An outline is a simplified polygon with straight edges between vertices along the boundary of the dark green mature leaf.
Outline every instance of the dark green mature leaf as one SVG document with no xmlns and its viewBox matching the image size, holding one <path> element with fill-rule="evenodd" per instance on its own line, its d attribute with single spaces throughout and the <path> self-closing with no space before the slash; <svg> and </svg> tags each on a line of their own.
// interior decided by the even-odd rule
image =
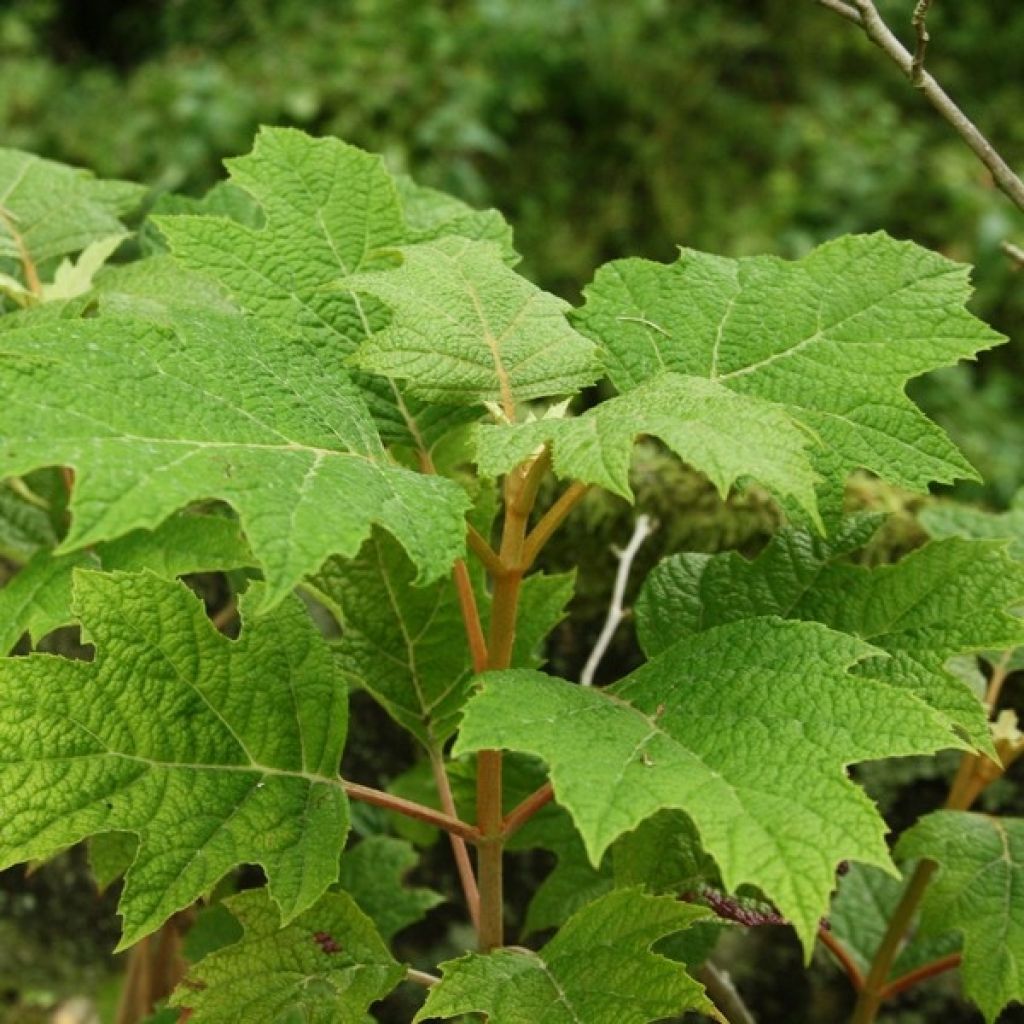
<svg viewBox="0 0 1024 1024">
<path fill-rule="evenodd" d="M 750 882 L 763 890 L 792 922 L 809 949 L 833 886 L 837 862 L 849 858 L 890 868 L 884 823 L 864 793 L 847 778 L 844 767 L 852 762 L 935 750 L 956 744 L 944 718 L 910 693 L 871 678 L 851 678 L 849 668 L 877 652 L 861 641 L 818 625 L 762 618 L 721 626 L 679 641 L 610 689 L 596 691 L 532 672 L 485 673 L 480 692 L 469 701 L 454 753 L 499 747 L 531 753 L 548 762 L 557 800 L 572 814 L 595 866 L 612 841 L 666 807 L 684 810 L 696 825 L 706 850 L 715 858 L 728 890 Z"/>
<path fill-rule="evenodd" d="M 0 867 L 45 856 L 91 835 L 113 831 L 137 834 L 140 850 L 128 873 L 120 909 L 125 921 L 121 947 L 127 947 L 206 892 L 231 868 L 244 862 L 264 865 L 272 896 L 288 921 L 312 905 L 335 879 L 348 822 L 347 801 L 337 771 L 347 726 L 347 690 L 328 650 L 299 602 L 290 598 L 272 613 L 247 624 L 253 600 L 242 598 L 243 629 L 237 642 L 221 636 L 206 617 L 201 604 L 184 585 L 151 576 L 78 572 L 75 583 L 75 614 L 98 651 L 92 663 L 37 655 L 0 661 L 0 790 L 4 793 Z"/>
<path fill-rule="evenodd" d="M 602 267 L 586 290 L 586 304 L 573 318 L 581 331 L 598 341 L 611 382 L 624 394 L 666 371 L 708 379 L 740 395 L 776 403 L 820 438 L 818 469 L 841 480 L 849 470 L 863 467 L 896 484 L 919 490 L 931 483 L 976 474 L 943 433 L 922 415 L 904 393 L 906 380 L 998 344 L 1002 338 L 966 311 L 964 304 L 970 295 L 968 269 L 932 252 L 881 234 L 836 238 L 794 263 L 767 256 L 736 260 L 685 250 L 670 266 L 637 259 L 619 260 Z M 754 451 L 764 439 L 754 431 L 747 441 Z"/>
<path fill-rule="evenodd" d="M 126 234 L 120 218 L 137 207 L 146 191 L 146 187 L 128 182 L 96 179 L 90 172 L 50 161 L 25 152 L 0 148 L 0 272 L 15 274 L 26 256 L 36 266 L 81 251 L 95 241 Z"/>
<path fill-rule="evenodd" d="M 172 1006 L 191 1008 L 195 1024 L 278 1024 L 301 1021 L 305 1024 L 335 1024 L 362 1021 L 369 1006 L 392 991 L 404 976 L 404 968 L 394 960 L 372 922 L 346 893 L 328 893 L 314 906 L 282 926 L 278 911 L 264 890 L 252 890 L 224 901 L 245 930 L 240 940 L 203 958 L 190 972 L 171 998 Z"/>
<path fill-rule="evenodd" d="M 650 951 L 652 944 L 706 916 L 706 911 L 671 899 L 647 896 L 634 889 L 620 889 L 588 904 L 575 914 L 539 953 L 517 948 L 500 949 L 486 956 L 474 954 L 441 965 L 443 980 L 431 988 L 426 1003 L 413 1020 L 449 1019 L 465 1013 L 484 1013 L 496 1024 L 646 1024 L 693 1009 L 723 1021 L 697 982 L 688 976 L 682 966 Z"/>
<path fill-rule="evenodd" d="M 594 382 L 600 374 L 593 343 L 572 329 L 565 317 L 569 304 L 535 286 L 507 265 L 498 245 L 449 236 L 436 241 L 397 249 L 402 263 L 396 268 L 346 277 L 341 284 L 361 294 L 371 294 L 386 304 L 392 313 L 390 325 L 372 335 L 357 352 L 357 364 L 364 369 L 404 380 L 411 393 L 426 400 L 473 405 L 486 401 L 499 403 L 510 419 L 518 402 L 534 398 L 571 394 Z"/>
<path fill-rule="evenodd" d="M 469 502 L 457 484 L 400 468 L 389 461 L 361 397 L 330 355 L 246 318 L 206 313 L 199 317 L 180 313 L 172 325 L 102 317 L 0 335 L 0 475 L 14 475 L 42 465 L 66 464 L 76 468 L 71 530 L 60 551 L 73 550 L 159 523 L 171 513 L 194 500 L 220 497 L 235 506 L 253 552 L 268 578 L 267 604 L 280 600 L 305 574 L 316 571 L 330 554 L 354 555 L 376 522 L 398 538 L 426 580 L 443 575 L 464 548 L 464 512 Z"/>
<path fill-rule="evenodd" d="M 52 519 L 44 501 L 33 495 L 22 481 L 10 480 L 0 480 L 0 554 L 17 562 L 26 561 L 39 550 L 53 546 L 58 542 Z"/>
<path fill-rule="evenodd" d="M 437 750 L 452 735 L 471 686 L 472 668 L 456 591 L 449 578 L 427 587 L 414 587 L 415 568 L 394 541 L 378 532 L 353 559 L 331 559 L 310 582 L 310 591 L 330 609 L 344 630 L 335 648 L 348 678 L 368 691 L 405 728 L 411 732 L 430 750 Z M 523 582 L 521 614 L 513 657 L 516 666 L 536 666 L 535 650 L 561 617 L 572 592 L 572 574 L 549 576 L 537 574 Z M 489 613 L 489 598 L 480 586 L 477 601 L 486 624 Z"/>
<path fill-rule="evenodd" d="M 0 591 L 0 652 L 7 653 L 26 631 L 34 643 L 51 631 L 72 622 L 72 576 L 76 568 L 134 571 L 146 569 L 166 578 L 204 571 L 235 569 L 253 565 L 253 558 L 239 531 L 238 524 L 224 517 L 205 515 L 174 515 L 152 531 L 136 530 L 117 539 L 95 545 L 91 550 L 56 556 L 48 551 L 40 551 Z"/>
<path fill-rule="evenodd" d="M 681 637 L 723 623 L 765 615 L 822 622 L 832 628 L 865 639 L 890 657 L 870 659 L 858 666 L 857 672 L 908 689 L 940 711 L 980 748 L 991 750 L 986 708 L 967 685 L 948 671 L 945 664 L 956 655 L 993 648 L 1005 648 L 1024 642 L 1024 624 L 1008 611 L 1024 598 L 1024 565 L 1010 558 L 1001 542 L 952 540 L 933 542 L 892 565 L 869 569 L 840 561 L 842 555 L 862 543 L 870 523 L 849 522 L 832 542 L 799 530 L 784 530 L 754 562 L 733 553 L 711 557 L 684 553 L 663 561 L 649 576 L 635 608 L 639 634 L 647 653 L 658 653 Z"/>
<path fill-rule="evenodd" d="M 963 934 L 964 949 L 961 968 L 966 993 L 981 1008 L 987 1020 L 993 1022 L 1007 1003 L 1024 1001 L 1024 904 L 1019 895 L 1024 885 L 1024 819 L 1001 819 L 985 815 L 941 810 L 925 817 L 901 837 L 896 854 L 909 858 L 926 858 L 939 862 L 939 873 L 927 891 L 922 909 L 921 930 L 924 935 L 939 935 L 951 929 Z"/>
<path fill-rule="evenodd" d="M 406 841 L 383 835 L 366 837 L 344 853 L 341 859 L 338 886 L 349 893 L 361 909 L 374 923 L 382 938 L 387 942 L 398 932 L 422 919 L 428 911 L 443 901 L 441 894 L 427 888 L 406 886 L 404 876 L 417 865 L 419 859 L 414 847 Z"/>
</svg>

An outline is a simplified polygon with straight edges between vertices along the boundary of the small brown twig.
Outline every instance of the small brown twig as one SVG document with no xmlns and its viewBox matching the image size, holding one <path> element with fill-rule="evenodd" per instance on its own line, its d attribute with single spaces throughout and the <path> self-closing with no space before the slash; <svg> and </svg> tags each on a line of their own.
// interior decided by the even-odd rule
<svg viewBox="0 0 1024 1024">
<path fill-rule="evenodd" d="M 848 978 L 855 991 L 859 991 L 863 987 L 864 979 L 862 973 L 849 952 L 839 939 L 826 928 L 822 927 L 818 933 L 818 937 L 822 943 L 836 959 Z"/>
<path fill-rule="evenodd" d="M 914 969 L 889 982 L 883 989 L 881 994 L 884 1001 L 907 990 L 922 981 L 957 967 L 961 962 L 963 956 L 959 953 L 952 953 Z"/>
<path fill-rule="evenodd" d="M 756 1024 L 755 1020 L 735 986 L 729 973 L 707 959 L 693 974 L 703 984 L 708 996 L 729 1024 Z"/>
<path fill-rule="evenodd" d="M 572 510 L 587 493 L 590 485 L 574 481 L 546 511 L 525 539 L 522 551 L 522 564 L 527 568 L 532 565 L 540 551 Z"/>
<path fill-rule="evenodd" d="M 551 783 L 547 782 L 521 801 L 503 820 L 503 836 L 506 840 L 520 828 L 553 799 L 554 793 Z"/>
<path fill-rule="evenodd" d="M 1008 241 L 1001 242 L 1001 248 L 1006 255 L 1016 264 L 1018 268 L 1024 268 L 1024 248 Z"/>
<path fill-rule="evenodd" d="M 930 38 L 927 26 L 926 19 L 932 0 L 918 0 L 912 15 L 911 22 L 916 34 L 916 45 L 912 60 L 910 75 L 912 83 L 920 88 L 922 81 L 924 69 L 924 63 Z"/>
<path fill-rule="evenodd" d="M 479 928 L 479 893 L 476 878 L 470 858 L 466 842 L 462 837 L 449 833 L 450 840 L 456 865 L 468 911 L 474 929 Z M 442 752 L 434 746 L 430 751 L 430 760 L 443 811 L 452 818 L 457 818 L 457 811 Z"/>
<path fill-rule="evenodd" d="M 384 791 L 379 790 L 343 779 L 341 785 L 349 798 L 363 802 L 402 814 L 436 827 L 474 844 L 480 840 L 480 832 L 474 827 L 453 816 Z"/>
<path fill-rule="evenodd" d="M 410 967 L 406 973 L 406 980 L 429 988 L 439 983 L 441 979 L 424 971 L 420 971 Z"/>
</svg>

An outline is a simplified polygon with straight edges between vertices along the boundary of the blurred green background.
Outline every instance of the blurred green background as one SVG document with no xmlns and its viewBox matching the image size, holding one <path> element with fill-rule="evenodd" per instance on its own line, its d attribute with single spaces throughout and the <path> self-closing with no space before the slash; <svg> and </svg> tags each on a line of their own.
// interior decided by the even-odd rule
<svg viewBox="0 0 1024 1024">
<path fill-rule="evenodd" d="M 164 189 L 200 194 L 222 175 L 221 159 L 247 150 L 259 123 L 292 124 L 315 134 L 333 134 L 385 155 L 391 166 L 479 205 L 498 206 L 515 226 L 527 275 L 574 301 L 599 263 L 627 254 L 669 260 L 678 244 L 733 256 L 767 252 L 793 258 L 838 233 L 883 229 L 976 265 L 976 312 L 1012 338 L 977 367 L 955 367 L 914 386 L 915 397 L 954 435 L 986 480 L 961 486 L 958 495 L 1000 509 L 1024 481 L 1024 277 L 999 248 L 1003 239 L 1024 243 L 1024 218 L 998 191 L 964 144 L 858 30 L 810 0 L 226 0 L 8 0 L 0 6 L 0 143 Z M 5 882 L 0 904 L 0 980 L 22 1003 L 37 988 L 41 1006 L 70 977 L 103 976 L 95 951 L 112 946 L 111 903 L 77 891 L 81 865 L 72 857 L 31 882 Z M 930 15 L 929 67 L 1016 168 L 1024 168 L 1024 5 L 1018 0 L 937 1 Z M 745 978 L 765 1021 L 838 1020 L 834 997 L 802 978 L 790 949 L 788 975 L 750 969 Z M 890 1021 L 974 1021 L 940 1002 Z M 913 0 L 883 0 L 878 7 L 906 40 Z M 621 540 L 622 525 L 605 527 L 599 510 L 587 528 Z M 68 923 L 54 940 L 54 920 Z M 776 935 L 760 945 L 786 946 Z"/>
</svg>

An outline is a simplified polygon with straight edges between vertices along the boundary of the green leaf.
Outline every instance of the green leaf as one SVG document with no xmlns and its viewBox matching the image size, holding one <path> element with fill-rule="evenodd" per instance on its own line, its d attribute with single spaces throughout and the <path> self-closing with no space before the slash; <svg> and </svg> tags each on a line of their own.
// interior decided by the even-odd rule
<svg viewBox="0 0 1024 1024">
<path fill-rule="evenodd" d="M 136 530 L 116 540 L 98 544 L 90 551 L 78 551 L 63 555 L 40 551 L 0 591 L 0 652 L 7 654 L 24 632 L 28 633 L 33 643 L 54 630 L 72 622 L 72 576 L 76 568 L 134 571 L 146 569 L 166 578 L 197 572 L 242 568 L 253 564 L 253 559 L 236 523 L 219 515 L 174 515 L 152 531 Z"/>
<path fill-rule="evenodd" d="M 1016 559 L 1024 559 L 1024 487 L 1015 496 L 1009 509 L 1002 513 L 991 513 L 968 505 L 949 503 L 935 504 L 925 507 L 918 515 L 919 521 L 931 536 L 938 538 L 959 537 L 969 539 L 1002 539 L 1010 541 L 1009 551 Z"/>
<path fill-rule="evenodd" d="M 229 313 L 238 311 L 215 281 L 196 272 L 184 268 L 167 255 L 157 255 L 144 259 L 106 268 L 96 276 L 94 292 L 100 308 L 105 313 L 126 316 L 138 316 L 163 322 L 173 321 L 175 312 L 182 309 L 210 310 L 216 313 Z"/>
<path fill-rule="evenodd" d="M 199 317 L 181 313 L 172 326 L 107 316 L 0 334 L 0 475 L 14 475 L 42 465 L 66 464 L 76 468 L 71 531 L 58 552 L 72 551 L 143 527 L 153 528 L 172 512 L 196 499 L 221 498 L 235 506 L 255 557 L 268 578 L 267 605 L 279 600 L 306 574 L 317 570 L 330 554 L 355 555 L 375 522 L 397 537 L 418 567 L 421 581 L 441 576 L 464 548 L 466 496 L 455 483 L 401 469 L 388 460 L 362 399 L 330 355 L 246 318 L 205 313 Z"/>
<path fill-rule="evenodd" d="M 599 342 L 610 380 L 621 393 L 629 392 L 665 370 L 711 380 L 741 395 L 776 403 L 820 439 L 817 467 L 837 482 L 854 468 L 866 468 L 892 483 L 922 491 L 929 483 L 976 475 L 942 431 L 924 417 L 903 392 L 908 379 L 975 354 L 1004 340 L 964 309 L 970 293 L 967 268 L 917 246 L 879 233 L 867 236 L 845 236 L 822 245 L 800 261 L 786 262 L 770 256 L 732 260 L 683 249 L 676 263 L 665 265 L 637 259 L 618 260 L 601 268 L 585 291 L 586 303 L 573 318 L 581 331 Z M 764 440 L 756 430 L 747 441 L 755 450 Z"/>
<path fill-rule="evenodd" d="M 344 631 L 335 648 L 348 678 L 371 694 L 397 722 L 412 733 L 429 750 L 438 750 L 457 728 L 459 716 L 470 689 L 472 669 L 457 593 L 449 578 L 427 587 L 414 587 L 415 568 L 396 543 L 379 532 L 365 544 L 354 559 L 331 559 L 309 583 L 310 591 L 332 611 Z M 537 665 L 536 649 L 561 617 L 572 591 L 573 575 L 533 575 L 523 582 L 521 615 L 512 659 L 517 666 Z M 476 598 L 486 626 L 489 615 L 489 598 L 481 586 Z"/>
<path fill-rule="evenodd" d="M 426 400 L 473 405 L 486 401 L 499 402 L 510 419 L 516 403 L 529 399 L 574 393 L 599 377 L 594 344 L 573 330 L 565 318 L 568 303 L 538 288 L 506 265 L 498 245 L 448 236 L 433 242 L 398 248 L 402 263 L 394 269 L 356 274 L 343 279 L 343 287 L 378 298 L 391 310 L 391 325 L 371 336 L 360 348 L 355 360 L 362 369 L 405 380 L 411 393 Z"/>
<path fill-rule="evenodd" d="M 0 788 L 6 794 L 0 866 L 43 857 L 91 835 L 113 831 L 134 833 L 139 839 L 139 853 L 128 873 L 120 907 L 125 924 L 120 948 L 126 948 L 209 890 L 228 870 L 243 862 L 263 865 L 272 895 L 288 921 L 312 905 L 335 879 L 348 825 L 347 801 L 337 771 L 347 726 L 346 689 L 329 651 L 298 601 L 290 598 L 270 614 L 248 624 L 253 598 L 242 598 L 243 629 L 237 642 L 221 636 L 206 617 L 201 603 L 184 585 L 151 576 L 78 572 L 75 581 L 75 612 L 97 653 L 92 663 L 38 655 L 0 661 Z"/>
<path fill-rule="evenodd" d="M 869 569 L 839 560 L 862 541 L 871 522 L 846 524 L 834 541 L 824 541 L 802 530 L 785 530 L 752 562 L 735 553 L 711 557 L 686 554 L 669 557 L 650 574 L 635 607 L 641 643 L 649 653 L 657 653 L 682 636 L 716 625 L 766 615 L 816 621 L 866 640 L 890 657 L 863 661 L 856 672 L 908 689 L 937 709 L 981 749 L 992 751 L 986 708 L 964 681 L 947 671 L 947 662 L 956 655 L 1024 643 L 1024 624 L 1007 610 L 1024 598 L 1024 566 L 1009 557 L 1002 542 L 951 540 L 933 542 L 892 565 Z"/>
<path fill-rule="evenodd" d="M 91 242 L 82 252 L 76 262 L 66 257 L 57 268 L 52 283 L 43 285 L 42 296 L 44 301 L 62 301 L 76 298 L 90 291 L 95 276 L 118 248 L 128 235 L 121 233 Z"/>
<path fill-rule="evenodd" d="M 847 669 L 877 652 L 861 641 L 818 625 L 766 618 L 725 625 L 679 641 L 613 687 L 599 691 L 523 670 L 483 674 L 480 692 L 469 701 L 454 753 L 500 747 L 534 754 L 549 764 L 556 798 L 571 813 L 595 866 L 614 840 L 660 810 L 674 807 L 689 814 L 730 891 L 747 882 L 760 887 L 792 922 L 809 950 L 828 900 L 838 862 L 846 858 L 892 867 L 884 839 L 886 827 L 874 806 L 847 777 L 845 767 L 853 762 L 934 750 L 955 745 L 945 720 L 913 695 L 871 678 L 852 679 Z"/>
<path fill-rule="evenodd" d="M 106 832 L 92 836 L 88 842 L 89 865 L 98 889 L 104 891 L 127 872 L 136 858 L 139 844 L 137 835 L 126 832 Z"/>
<path fill-rule="evenodd" d="M 146 192 L 145 187 L 124 181 L 98 180 L 89 172 L 40 158 L 25 152 L 0 148 L 0 269 L 12 274 L 20 269 L 25 255 L 37 266 L 83 250 L 93 242 L 126 232 L 120 218 L 135 209 Z"/>
<path fill-rule="evenodd" d="M 0 554 L 15 561 L 26 561 L 39 550 L 54 546 L 57 542 L 56 532 L 44 499 L 39 499 L 27 492 L 22 481 L 10 480 L 0 480 Z"/>
<path fill-rule="evenodd" d="M 829 922 L 832 934 L 844 947 L 863 974 L 867 973 L 884 936 L 905 887 L 906 878 L 897 878 L 876 868 L 853 863 L 839 882 L 838 891 L 829 910 Z M 958 950 L 961 944 L 957 935 L 946 930 L 929 938 L 915 932 L 902 947 L 894 963 L 888 980 L 894 979 L 928 962 Z"/>
<path fill-rule="evenodd" d="M 232 187 L 239 187 L 257 203 L 265 222 L 260 225 L 240 222 L 234 209 L 229 216 L 202 214 L 156 217 L 155 223 L 181 265 L 215 280 L 242 309 L 319 347 L 336 366 L 388 318 L 381 305 L 337 285 L 343 277 L 378 265 L 380 250 L 423 238 L 424 228 L 407 226 L 396 184 L 379 157 L 332 138 L 314 139 L 294 129 L 262 128 L 249 155 L 227 161 Z M 366 378 L 358 382 L 386 438 L 429 450 L 436 439 L 465 418 L 468 412 L 426 407 L 400 392 L 391 382 Z M 463 227 L 476 224 L 471 218 L 459 221 Z"/>
<path fill-rule="evenodd" d="M 341 859 L 338 886 L 349 893 L 364 913 L 372 920 L 383 939 L 388 943 L 396 933 L 423 918 L 428 911 L 443 901 L 441 894 L 427 888 L 405 886 L 404 876 L 417 865 L 419 860 L 415 850 L 409 842 L 384 835 L 366 837 L 344 853 Z"/>
<path fill-rule="evenodd" d="M 518 425 L 482 425 L 477 428 L 477 460 L 482 473 L 493 478 L 508 471 L 545 443 L 552 443 L 554 469 L 558 475 L 601 486 L 630 500 L 632 493 L 629 482 L 630 460 L 636 436 L 645 434 L 661 438 L 679 457 L 707 475 L 723 497 L 739 478 L 756 479 L 783 501 L 792 501 L 817 522 L 816 479 L 809 450 L 815 442 L 811 434 L 777 405 L 734 393 L 718 383 L 674 373 L 662 373 L 624 395 L 606 401 L 578 418 L 547 418 Z"/>
<path fill-rule="evenodd" d="M 1019 893 L 1024 882 L 1024 820 L 999 818 L 962 812 L 941 811 L 926 816 L 900 838 L 896 854 L 909 858 L 926 858 L 939 862 L 939 873 L 927 890 L 922 908 L 921 929 L 924 935 L 937 935 L 952 929 L 963 934 L 964 949 L 961 969 L 966 993 L 980 1008 L 991 1023 L 1008 1003 L 1024 1001 L 1024 920 Z"/>
<path fill-rule="evenodd" d="M 276 908 L 263 890 L 253 890 L 223 901 L 245 929 L 241 941 L 210 954 L 194 966 L 170 999 L 173 1006 L 191 1008 L 196 1024 L 336 1024 L 343 1021 L 361 1021 L 370 1005 L 393 991 L 406 972 L 391 956 L 372 923 L 346 893 L 330 893 L 293 921 L 281 922 Z"/>
<path fill-rule="evenodd" d="M 449 1019 L 464 1013 L 482 1013 L 497 1024 L 643 1024 L 694 1009 L 722 1021 L 698 983 L 688 976 L 682 966 L 652 952 L 650 947 L 662 937 L 678 932 L 707 914 L 704 910 L 667 898 L 650 897 L 635 890 L 617 890 L 583 907 L 539 953 L 519 948 L 500 949 L 488 955 L 473 954 L 442 964 L 442 981 L 430 989 L 427 1001 L 413 1020 Z"/>
</svg>

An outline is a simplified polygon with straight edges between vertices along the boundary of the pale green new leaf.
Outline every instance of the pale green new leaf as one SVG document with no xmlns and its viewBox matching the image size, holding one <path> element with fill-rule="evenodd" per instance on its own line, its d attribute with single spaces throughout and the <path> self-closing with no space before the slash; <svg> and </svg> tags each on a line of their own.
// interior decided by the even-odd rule
<svg viewBox="0 0 1024 1024">
<path fill-rule="evenodd" d="M 57 268 L 52 282 L 42 286 L 42 301 L 64 301 L 76 298 L 89 292 L 92 287 L 94 278 L 128 235 L 121 233 L 92 242 L 82 251 L 77 260 L 65 258 Z"/>
<path fill-rule="evenodd" d="M 539 953 L 519 948 L 500 949 L 488 955 L 471 954 L 441 965 L 442 981 L 431 988 L 427 1000 L 413 1022 L 450 1018 L 469 1013 L 483 1013 L 495 1024 L 646 1024 L 693 1009 L 723 1021 L 695 980 L 679 964 L 651 951 L 653 943 L 683 929 L 706 915 L 706 911 L 670 898 L 651 897 L 635 889 L 620 889 L 588 904 L 573 916 Z"/>
<path fill-rule="evenodd" d="M 448 237 L 398 249 L 401 262 L 397 268 L 356 274 L 343 279 L 342 286 L 382 301 L 391 311 L 390 325 L 374 334 L 360 347 L 355 360 L 362 369 L 404 380 L 411 394 L 426 400 L 473 405 L 486 401 L 499 403 L 510 418 L 517 403 L 527 399 L 570 394 L 594 382 L 600 374 L 593 343 L 575 331 L 566 320 L 568 303 L 538 288 L 506 265 L 498 245 L 456 237 Z"/>
<path fill-rule="evenodd" d="M 264 890 L 252 890 L 224 901 L 244 928 L 240 941 L 211 953 L 193 967 L 171 998 L 171 1006 L 191 1008 L 193 1024 L 334 1024 L 362 1022 L 370 1005 L 390 993 L 404 977 L 405 969 L 394 960 L 372 922 L 346 893 L 328 893 L 314 906 L 283 926 L 278 911 Z M 316 935 L 327 935 L 337 948 L 326 950 Z"/>
<path fill-rule="evenodd" d="M 146 190 L 144 186 L 122 181 L 100 180 L 87 171 L 71 167 L 16 150 L 0 148 L 0 270 L 20 274 L 23 260 L 26 256 L 36 267 L 85 249 L 93 242 L 125 233 L 120 219 L 138 206 Z"/>
<path fill-rule="evenodd" d="M 309 583 L 310 591 L 331 610 L 344 632 L 334 648 L 349 679 L 369 692 L 401 726 L 409 730 L 429 750 L 438 750 L 454 731 L 471 686 L 472 668 L 457 592 L 449 578 L 427 587 L 414 587 L 416 569 L 394 541 L 379 532 L 351 559 L 332 558 Z M 536 666 L 535 649 L 561 618 L 572 591 L 572 574 L 549 576 L 537 573 L 524 581 L 521 598 L 522 610 L 512 659 L 517 666 Z M 476 599 L 486 625 L 489 615 L 489 598 L 481 586 Z"/>
<path fill-rule="evenodd" d="M 299 602 L 293 598 L 250 625 L 251 600 L 242 599 L 243 628 L 237 642 L 220 635 L 205 615 L 201 602 L 183 585 L 152 576 L 78 572 L 75 581 L 75 614 L 97 654 L 93 663 L 39 655 L 0 660 L 0 785 L 3 825 L 0 834 L 0 867 L 46 856 L 96 833 L 129 832 L 139 837 L 139 852 L 127 875 L 119 910 L 125 919 L 121 947 L 127 947 L 208 891 L 227 871 L 242 863 L 261 864 L 267 872 L 271 895 L 288 921 L 312 905 L 335 879 L 348 825 L 347 800 L 337 773 L 347 725 L 347 690 L 328 650 Z"/>
<path fill-rule="evenodd" d="M 62 555 L 40 550 L 0 591 L 0 653 L 7 654 L 24 632 L 35 643 L 49 632 L 72 622 L 72 576 L 76 568 L 134 571 L 146 569 L 166 578 L 197 572 L 233 569 L 253 565 L 253 558 L 240 534 L 237 523 L 223 517 L 207 515 L 174 515 L 152 531 L 137 530 L 115 540 L 98 544 L 88 551 L 77 551 Z"/>
<path fill-rule="evenodd" d="M 394 535 L 410 554 L 423 581 L 443 575 L 464 548 L 464 513 L 469 501 L 456 483 L 402 469 L 390 462 L 359 393 L 329 355 L 247 318 L 208 313 L 192 316 L 182 313 L 170 324 L 101 317 L 0 334 L 0 475 L 15 475 L 43 465 L 68 465 L 76 469 L 71 530 L 59 551 L 76 550 L 141 527 L 155 527 L 172 512 L 197 499 L 220 498 L 234 505 L 253 553 L 268 579 L 267 604 L 281 599 L 305 574 L 316 571 L 330 554 L 355 555 L 375 522 Z"/>
<path fill-rule="evenodd" d="M 962 812 L 941 811 L 926 816 L 900 838 L 896 854 L 909 858 L 927 858 L 938 862 L 940 871 L 927 890 L 922 910 L 921 931 L 926 935 L 941 934 L 951 929 L 962 933 L 964 946 L 961 969 L 966 993 L 980 1008 L 991 1023 L 1008 1003 L 1024 1001 L 1024 901 L 1020 896 L 1024 882 L 1024 820 L 999 818 Z"/>
<path fill-rule="evenodd" d="M 660 810 L 674 807 L 688 813 L 731 892 L 746 882 L 757 886 L 778 904 L 809 950 L 833 886 L 837 862 L 847 858 L 890 868 L 885 824 L 863 792 L 848 779 L 844 767 L 857 761 L 932 751 L 956 744 L 944 719 L 915 696 L 873 679 L 850 677 L 849 668 L 877 652 L 861 641 L 818 625 L 762 618 L 721 626 L 679 641 L 613 687 L 598 691 L 532 672 L 485 673 L 480 691 L 469 701 L 454 753 L 503 748 L 535 754 L 549 764 L 556 798 L 572 815 L 595 866 L 614 840 Z"/>
<path fill-rule="evenodd" d="M 893 483 L 922 491 L 928 484 L 976 474 L 940 429 L 926 419 L 904 393 L 905 381 L 937 367 L 949 365 L 999 343 L 1002 338 L 970 314 L 964 305 L 970 294 L 968 268 L 915 245 L 880 234 L 838 237 L 793 263 L 766 256 L 734 260 L 683 249 L 677 262 L 667 265 L 636 259 L 617 260 L 599 270 L 574 321 L 582 332 L 598 341 L 609 378 L 620 392 L 628 392 L 666 370 L 715 381 L 738 394 L 777 403 L 820 438 L 817 466 L 837 482 L 854 468 L 866 468 Z M 762 440 L 755 432 L 747 442 L 755 448 Z"/>
<path fill-rule="evenodd" d="M 373 835 L 362 840 L 344 853 L 341 859 L 338 886 L 350 894 L 361 909 L 373 922 L 384 940 L 389 942 L 396 933 L 422 919 L 429 910 L 445 900 L 440 894 L 428 888 L 406 886 L 404 879 L 406 874 L 418 864 L 419 858 L 413 846 L 407 841 L 384 835 Z"/>
<path fill-rule="evenodd" d="M 682 636 L 719 624 L 765 615 L 821 622 L 837 630 L 863 638 L 890 657 L 863 662 L 856 672 L 908 689 L 941 712 L 979 747 L 991 751 L 986 709 L 971 688 L 945 667 L 952 657 L 969 652 L 1008 647 L 1024 642 L 1024 623 L 1008 612 L 1024 598 L 1024 565 L 1010 558 L 1001 542 L 953 540 L 935 541 L 892 565 L 869 569 L 842 561 L 841 556 L 861 543 L 871 523 L 847 523 L 832 542 L 795 529 L 784 531 L 752 562 L 735 553 L 715 556 L 684 554 L 666 559 L 649 575 L 636 606 L 638 629 L 644 650 L 655 654 Z"/>
<path fill-rule="evenodd" d="M 176 259 L 185 267 L 215 280 L 241 308 L 291 334 L 297 333 L 324 349 L 324 356 L 339 366 L 372 331 L 385 326 L 388 317 L 378 302 L 354 294 L 337 283 L 344 277 L 379 264 L 381 250 L 424 237 L 424 228 L 407 226 L 395 181 L 379 157 L 332 138 L 316 139 L 293 129 L 262 128 L 249 155 L 227 161 L 231 185 L 245 191 L 258 205 L 264 224 L 242 223 L 232 206 L 230 216 L 209 214 L 165 215 L 154 219 Z M 369 378 L 358 381 L 386 438 L 427 448 L 451 426 L 466 419 L 466 411 L 431 408 L 402 395 L 391 382 Z"/>
<path fill-rule="evenodd" d="M 546 442 L 552 444 L 554 469 L 560 476 L 598 485 L 630 499 L 629 470 L 634 441 L 641 434 L 658 437 L 685 461 L 705 474 L 724 497 L 738 479 L 754 478 L 782 500 L 797 504 L 816 520 L 815 474 L 809 450 L 815 439 L 779 406 L 733 392 L 718 383 L 674 373 L 662 373 L 628 393 L 602 403 L 578 418 L 547 418 L 520 425 L 483 425 L 477 428 L 477 460 L 482 474 L 494 477 L 507 472 Z"/>
</svg>

